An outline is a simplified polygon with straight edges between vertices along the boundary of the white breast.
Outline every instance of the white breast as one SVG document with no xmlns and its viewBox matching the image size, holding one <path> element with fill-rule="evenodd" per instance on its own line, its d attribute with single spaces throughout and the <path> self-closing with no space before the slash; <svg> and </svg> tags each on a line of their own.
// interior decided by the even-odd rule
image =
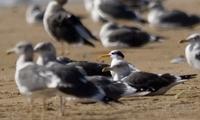
<svg viewBox="0 0 200 120">
<path fill-rule="evenodd" d="M 185 53 L 188 64 L 196 69 L 200 69 L 200 60 L 196 59 L 196 57 L 195 56 L 200 53 L 200 52 L 197 48 L 200 46 L 197 44 L 195 45 L 192 50 L 190 50 L 191 46 L 190 44 L 186 47 L 185 52 Z"/>
</svg>

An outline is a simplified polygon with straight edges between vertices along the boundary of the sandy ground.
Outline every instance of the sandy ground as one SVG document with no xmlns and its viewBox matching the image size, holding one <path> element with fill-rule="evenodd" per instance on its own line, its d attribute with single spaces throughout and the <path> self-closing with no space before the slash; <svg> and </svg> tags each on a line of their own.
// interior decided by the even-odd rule
<svg viewBox="0 0 200 120">
<path fill-rule="evenodd" d="M 0 12 L 0 86 L 0 120 L 29 120 L 31 119 L 36 120 L 40 119 L 51 120 L 61 120 L 65 119 L 74 120 L 78 119 L 87 120 L 99 120 L 103 119 L 116 120 L 158 120 L 162 119 L 167 120 L 200 120 L 200 88 L 199 75 L 197 78 L 175 87 L 169 91 L 166 95 L 150 97 L 133 97 L 120 99 L 125 104 L 121 105 L 115 104 L 111 106 L 107 106 L 100 103 L 94 104 L 83 104 L 70 102 L 65 104 L 65 116 L 59 118 L 58 111 L 59 108 L 58 103 L 58 99 L 50 99 L 49 110 L 42 112 L 41 100 L 36 101 L 34 105 L 34 110 L 30 111 L 26 98 L 20 95 L 18 91 L 14 80 L 14 76 L 16 56 L 8 56 L 4 53 L 7 49 L 15 45 L 18 41 L 25 40 L 31 41 L 34 43 L 41 41 L 52 41 L 56 46 L 60 53 L 59 44 L 51 40 L 44 31 L 41 26 L 31 26 L 26 24 L 24 17 L 25 11 L 25 7 L 17 7 L 19 8 L 5 9 L 1 9 Z M 125 52 L 126 60 L 134 64 L 139 68 L 146 71 L 158 73 L 163 73 L 168 72 L 176 74 L 200 73 L 198 70 L 194 70 L 185 63 L 181 64 L 170 64 L 170 60 L 175 57 L 184 53 L 184 49 L 185 45 L 178 44 L 178 41 L 184 38 L 194 32 L 199 32 L 200 26 L 193 29 L 188 29 L 160 30 L 152 29 L 147 25 L 142 28 L 152 33 L 162 35 L 168 38 L 165 42 L 156 44 L 150 44 L 142 48 L 132 49 L 124 49 L 121 51 Z M 109 51 L 101 46 L 100 43 L 96 43 L 97 47 L 95 49 L 83 46 L 81 47 L 71 47 L 70 57 L 74 59 L 96 61 L 98 56 Z M 200 2 L 199 0 L 167 0 L 166 5 L 170 10 L 175 8 L 194 13 L 199 14 Z M 95 33 L 97 34 L 101 25 L 93 22 L 89 19 L 84 19 L 84 23 Z M 81 5 L 77 4 L 71 6 L 66 6 L 66 8 L 82 15 L 87 15 Z M 122 21 L 122 23 L 133 25 L 130 21 L 129 23 Z M 177 99 L 176 94 L 183 92 Z M 107 60 L 108 64 L 111 61 Z"/>
</svg>

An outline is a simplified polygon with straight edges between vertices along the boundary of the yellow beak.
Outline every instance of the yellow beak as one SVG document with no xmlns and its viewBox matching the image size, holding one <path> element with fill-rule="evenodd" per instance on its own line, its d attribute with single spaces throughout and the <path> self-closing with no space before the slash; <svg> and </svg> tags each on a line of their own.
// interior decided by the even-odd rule
<svg viewBox="0 0 200 120">
<path fill-rule="evenodd" d="M 109 54 L 105 54 L 103 55 L 102 55 L 98 58 L 102 59 L 103 58 L 107 58 L 111 56 Z"/>
<path fill-rule="evenodd" d="M 184 40 L 180 40 L 179 43 L 184 43 L 189 42 L 189 40 L 183 39 Z"/>
</svg>

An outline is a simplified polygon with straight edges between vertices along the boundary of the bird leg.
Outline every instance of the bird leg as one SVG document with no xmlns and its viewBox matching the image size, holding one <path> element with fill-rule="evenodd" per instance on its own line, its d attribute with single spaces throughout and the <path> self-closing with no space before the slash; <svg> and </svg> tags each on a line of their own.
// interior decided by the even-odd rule
<svg viewBox="0 0 200 120">
<path fill-rule="evenodd" d="M 64 114 L 64 101 L 62 96 L 59 96 L 60 100 L 60 116 L 63 116 Z"/>
<path fill-rule="evenodd" d="M 31 114 L 30 117 L 31 119 L 32 120 L 33 118 L 33 100 L 30 96 L 28 99 L 29 112 L 30 110 Z"/>
</svg>

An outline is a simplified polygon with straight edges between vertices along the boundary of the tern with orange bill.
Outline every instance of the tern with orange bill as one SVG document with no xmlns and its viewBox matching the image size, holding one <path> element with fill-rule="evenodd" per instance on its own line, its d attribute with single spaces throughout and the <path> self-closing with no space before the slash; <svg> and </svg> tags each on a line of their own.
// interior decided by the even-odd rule
<svg viewBox="0 0 200 120">
<path fill-rule="evenodd" d="M 110 67 L 107 67 L 102 70 L 103 71 L 110 71 L 114 80 L 116 81 L 120 81 L 124 82 L 140 91 L 144 90 L 145 91 L 149 91 L 151 92 L 147 95 L 161 95 L 167 92 L 168 90 L 177 85 L 183 83 L 188 80 L 196 77 L 196 74 L 178 75 L 174 75 L 169 73 L 159 74 L 152 73 L 148 72 L 141 71 L 137 69 L 131 70 L 129 66 L 130 66 L 124 59 L 125 56 L 124 55 L 121 51 L 117 50 L 114 50 L 109 53 L 110 54 L 103 55 L 103 57 L 107 57 L 110 56 L 112 60 Z"/>
</svg>

